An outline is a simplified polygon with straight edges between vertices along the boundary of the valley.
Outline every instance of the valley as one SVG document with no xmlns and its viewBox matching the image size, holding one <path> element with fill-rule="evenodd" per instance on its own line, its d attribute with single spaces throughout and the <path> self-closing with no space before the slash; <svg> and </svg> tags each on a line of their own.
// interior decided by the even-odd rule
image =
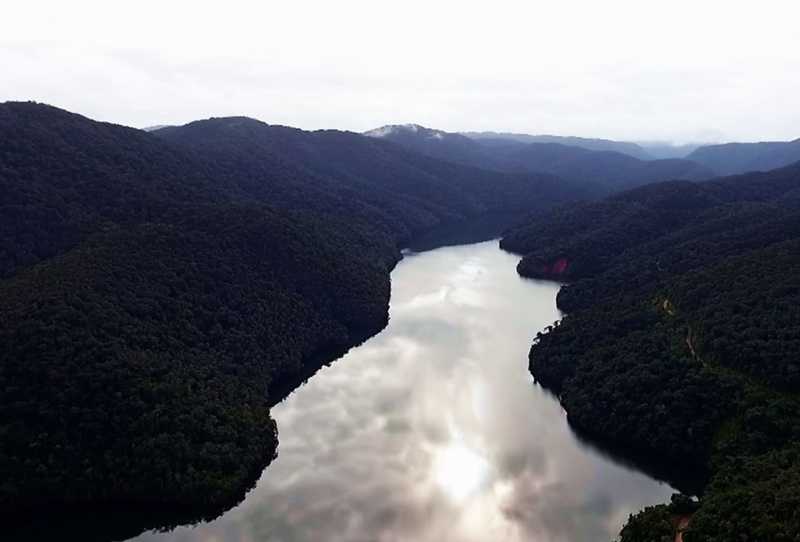
<svg viewBox="0 0 800 542">
<path fill-rule="evenodd" d="M 344 540 L 384 536 L 440 539 L 450 526 L 453 541 L 494 538 L 555 540 L 606 539 L 639 542 L 680 535 L 687 541 L 792 540 L 797 534 L 799 408 L 798 394 L 800 171 L 792 145 L 749 145 L 745 164 L 782 166 L 718 177 L 720 166 L 687 158 L 663 160 L 554 142 L 477 138 L 409 125 L 387 127 L 364 134 L 333 130 L 306 131 L 240 117 L 214 118 L 144 131 L 94 120 L 40 103 L 0 103 L 0 462 L 2 514 L 14 537 L 48 540 L 57 532 L 85 540 L 161 539 L 188 540 L 284 530 L 289 539 L 315 539 L 318 526 L 338 519 Z M 669 498 L 674 489 L 697 496 L 688 528 L 680 522 L 688 497 Z M 417 488 L 425 494 L 406 503 L 392 499 Z M 355 498 L 339 514 L 333 494 Z M 719 156 L 727 150 L 700 148 L 691 155 Z M 471 525 L 465 512 L 486 521 Z"/>
</svg>

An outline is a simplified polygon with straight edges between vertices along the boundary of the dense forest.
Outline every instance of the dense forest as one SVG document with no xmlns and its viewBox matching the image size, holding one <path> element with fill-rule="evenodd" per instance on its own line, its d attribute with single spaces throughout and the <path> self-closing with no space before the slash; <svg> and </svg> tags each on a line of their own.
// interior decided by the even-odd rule
<svg viewBox="0 0 800 542">
<path fill-rule="evenodd" d="M 530 368 L 537 381 L 557 392 L 572 425 L 593 437 L 659 458 L 676 469 L 695 473 L 702 486 L 698 511 L 683 516 L 665 506 L 651 507 L 631 519 L 621 534 L 622 542 L 640 542 L 671 539 L 680 526 L 686 541 L 793 540 L 800 538 L 800 447 L 800 309 L 800 207 L 796 196 L 800 183 L 800 163 L 779 170 L 716 179 L 705 183 L 667 182 L 634 189 L 597 202 L 562 207 L 508 233 L 501 246 L 524 255 L 517 270 L 525 276 L 565 281 L 557 302 L 568 314 L 550 331 L 538 335 L 530 352 Z"/>
<path fill-rule="evenodd" d="M 114 513 L 118 537 L 167 522 L 163 516 L 122 521 L 121 511 L 180 512 L 182 521 L 215 515 L 240 499 L 275 453 L 278 438 L 268 407 L 319 367 L 380 330 L 388 322 L 389 274 L 406 242 L 436 226 L 497 214 L 544 209 L 595 193 L 589 188 L 544 174 L 498 173 L 447 163 L 409 151 L 391 143 L 344 132 L 305 132 L 241 118 L 211 119 L 151 133 L 95 121 L 35 102 L 0 104 L 0 436 L 0 504 L 10 529 L 20 524 L 30 539 L 32 518 L 46 507 L 51 518 L 87 505 Z M 60 533 L 58 523 L 43 522 Z"/>
</svg>

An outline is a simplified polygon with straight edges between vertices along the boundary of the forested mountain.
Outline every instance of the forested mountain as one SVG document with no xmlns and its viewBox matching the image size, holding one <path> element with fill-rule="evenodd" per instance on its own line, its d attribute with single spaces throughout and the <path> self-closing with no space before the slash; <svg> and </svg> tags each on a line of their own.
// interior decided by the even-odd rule
<svg viewBox="0 0 800 542">
<path fill-rule="evenodd" d="M 731 213 L 741 216 L 760 208 L 758 204 L 790 210 L 796 206 L 792 197 L 799 188 L 800 165 L 796 165 L 774 171 L 721 178 L 701 183 L 678 181 L 652 184 L 613 195 L 601 201 L 562 207 L 508 233 L 502 241 L 503 248 L 525 255 L 519 266 L 522 274 L 570 281 L 595 276 L 616 261 L 621 251 L 650 245 L 657 239 L 680 238 L 680 233 L 700 236 L 709 233 L 706 229 Z M 763 216 L 749 222 L 750 227 L 761 226 L 770 215 L 767 211 Z M 735 231 L 734 224 L 724 223 L 716 228 L 732 235 Z M 744 220 L 741 227 L 749 225 Z"/>
<path fill-rule="evenodd" d="M 306 377 L 313 365 L 367 338 L 385 325 L 389 292 L 388 271 L 394 260 L 359 239 L 358 233 L 309 216 L 285 215 L 259 207 L 234 207 L 191 211 L 175 223 L 128 226 L 99 233 L 70 251 L 0 283 L 0 348 L 3 444 L 0 467 L 4 483 L 0 492 L 5 514 L 36 513 L 44 505 L 52 517 L 87 505 L 121 515 L 143 510 L 211 516 L 237 501 L 272 457 L 278 441 L 268 410 L 275 389 Z M 144 523 L 125 535 L 152 525 Z"/>
<path fill-rule="evenodd" d="M 492 169 L 501 169 L 502 163 L 498 160 L 494 160 L 491 152 L 478 142 L 467 136 L 424 127 L 416 124 L 389 125 L 365 132 L 366 136 L 393 142 L 420 153 L 447 161 Z M 513 146 L 514 142 L 506 142 Z"/>
<path fill-rule="evenodd" d="M 336 195 L 340 200 L 358 199 L 386 214 L 395 229 L 402 229 L 404 236 L 442 221 L 460 219 L 488 212 L 539 209 L 561 202 L 593 196 L 598 192 L 586 184 L 565 181 L 548 174 L 504 173 L 469 167 L 431 158 L 386 141 L 349 132 L 326 130 L 311 132 L 280 126 L 272 126 L 248 118 L 222 118 L 190 123 L 185 126 L 158 130 L 155 135 L 183 148 L 198 153 L 231 171 L 239 178 L 256 178 L 259 172 L 291 167 L 293 174 L 278 186 L 268 185 L 270 202 L 287 196 L 274 194 L 279 190 L 299 192 L 291 186 L 299 182 Z M 304 197 L 290 205 L 304 208 L 315 203 Z"/>
<path fill-rule="evenodd" d="M 800 160 L 800 139 L 788 142 L 732 143 L 717 145 L 703 146 L 697 149 L 687 156 L 687 159 L 697 162 L 713 170 L 719 175 L 729 175 L 754 171 L 765 171 L 786 166 Z"/>
<path fill-rule="evenodd" d="M 536 135 L 496 132 L 465 132 L 461 135 L 478 140 L 503 140 L 521 143 L 553 143 L 581 148 L 596 151 L 612 151 L 628 155 L 641 160 L 648 160 L 654 158 L 639 144 L 628 142 L 594 138 L 587 138 L 571 136 Z"/>
<path fill-rule="evenodd" d="M 238 500 L 273 456 L 278 441 L 268 406 L 320 366 L 381 329 L 387 322 L 389 275 L 404 241 L 438 224 L 500 212 L 550 207 L 590 192 L 550 176 L 495 173 L 447 163 L 413 153 L 391 143 L 343 132 L 304 132 L 241 118 L 213 119 L 151 133 L 95 121 L 35 102 L 0 104 L 0 435 L 0 502 L 8 527 L 46 507 L 51 517 L 87 505 L 113 513 L 118 537 L 177 518 L 188 520 L 218 513 Z M 149 517 L 123 521 L 123 516 L 144 511 Z M 58 523 L 43 522 L 60 532 Z"/>
<path fill-rule="evenodd" d="M 642 160 L 681 158 L 687 158 L 689 154 L 702 145 L 695 143 L 675 144 L 665 141 L 620 141 L 604 139 L 569 136 L 537 135 L 497 132 L 465 132 L 461 134 L 484 143 L 494 141 L 525 143 L 553 143 L 582 148 L 595 151 L 612 151 L 627 155 Z"/>
<path fill-rule="evenodd" d="M 711 170 L 693 161 L 678 159 L 654 160 L 642 160 L 620 152 L 591 150 L 582 147 L 550 142 L 527 142 L 506 138 L 483 138 L 471 139 L 459 134 L 452 134 L 415 125 L 387 126 L 366 133 L 373 138 L 387 140 L 424 154 L 457 163 L 467 164 L 483 168 L 509 172 L 538 172 L 551 174 L 566 179 L 590 184 L 608 193 L 651 182 L 677 179 L 702 180 L 714 176 Z"/>
<path fill-rule="evenodd" d="M 650 160 L 644 161 L 620 153 L 609 151 L 594 151 L 552 143 L 536 143 L 508 149 L 502 156 L 507 171 L 541 171 L 569 179 L 584 180 L 614 191 L 653 182 L 679 179 L 700 180 L 714 176 L 711 170 L 692 161 L 679 159 Z"/>
<path fill-rule="evenodd" d="M 566 206 L 508 234 L 501 246 L 525 255 L 518 268 L 524 276 L 555 278 L 567 281 L 557 300 L 567 314 L 550 332 L 538 335 L 530 354 L 530 369 L 539 382 L 557 391 L 572 424 L 595 437 L 658 457 L 676 468 L 697 473 L 705 488 L 684 539 L 690 542 L 734 540 L 795 540 L 800 534 L 797 497 L 800 486 L 800 365 L 796 356 L 800 345 L 800 207 L 795 196 L 800 185 L 800 163 L 780 170 L 717 179 L 703 183 L 677 182 L 659 183 L 624 192 L 597 203 Z M 634 518 L 621 535 L 624 542 L 654 541 L 669 512 L 665 507 L 655 507 Z"/>
</svg>

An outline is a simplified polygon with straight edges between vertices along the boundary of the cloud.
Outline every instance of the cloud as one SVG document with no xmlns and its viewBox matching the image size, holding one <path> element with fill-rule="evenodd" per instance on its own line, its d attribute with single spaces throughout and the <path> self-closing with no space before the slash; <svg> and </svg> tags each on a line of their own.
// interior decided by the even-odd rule
<svg viewBox="0 0 800 542">
<path fill-rule="evenodd" d="M 679 0 L 661 5 L 623 0 L 615 2 L 427 2 L 412 0 L 401 5 L 353 0 L 260 3 L 237 0 L 226 2 L 141 2 L 131 6 L 95 1 L 65 3 L 53 1 L 10 2 L 0 23 L 0 57 L 5 75 L 0 91 L 3 99 L 35 99 L 80 112 L 89 116 L 136 126 L 185 122 L 203 117 L 240 114 L 305 128 L 333 127 L 360 131 L 390 123 L 411 121 L 448 130 L 486 129 L 638 139 L 691 140 L 711 132 L 727 139 L 786 139 L 796 137 L 800 111 L 800 35 L 795 28 L 800 6 L 791 0 L 768 0 L 754 4 Z"/>
</svg>

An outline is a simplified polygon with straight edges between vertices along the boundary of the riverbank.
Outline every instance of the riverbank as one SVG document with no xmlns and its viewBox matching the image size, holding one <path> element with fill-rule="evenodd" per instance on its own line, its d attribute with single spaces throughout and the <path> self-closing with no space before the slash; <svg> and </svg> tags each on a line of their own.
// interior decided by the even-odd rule
<svg viewBox="0 0 800 542">
<path fill-rule="evenodd" d="M 534 539 L 610 538 L 618 531 L 627 514 L 644 505 L 664 500 L 673 489 L 585 444 L 573 434 L 556 399 L 540 387 L 532 386 L 524 361 L 530 334 L 560 318 L 554 302 L 558 285 L 520 279 L 513 270 L 518 258 L 498 250 L 496 241 L 408 254 L 393 270 L 389 325 L 380 333 L 321 371 L 271 410 L 280 430 L 280 452 L 243 503 L 212 522 L 163 534 L 148 533 L 134 539 L 139 542 L 219 540 L 223 542 L 272 537 L 296 541 L 402 539 L 433 541 L 445 536 L 454 541 L 504 539 L 513 542 Z"/>
</svg>

